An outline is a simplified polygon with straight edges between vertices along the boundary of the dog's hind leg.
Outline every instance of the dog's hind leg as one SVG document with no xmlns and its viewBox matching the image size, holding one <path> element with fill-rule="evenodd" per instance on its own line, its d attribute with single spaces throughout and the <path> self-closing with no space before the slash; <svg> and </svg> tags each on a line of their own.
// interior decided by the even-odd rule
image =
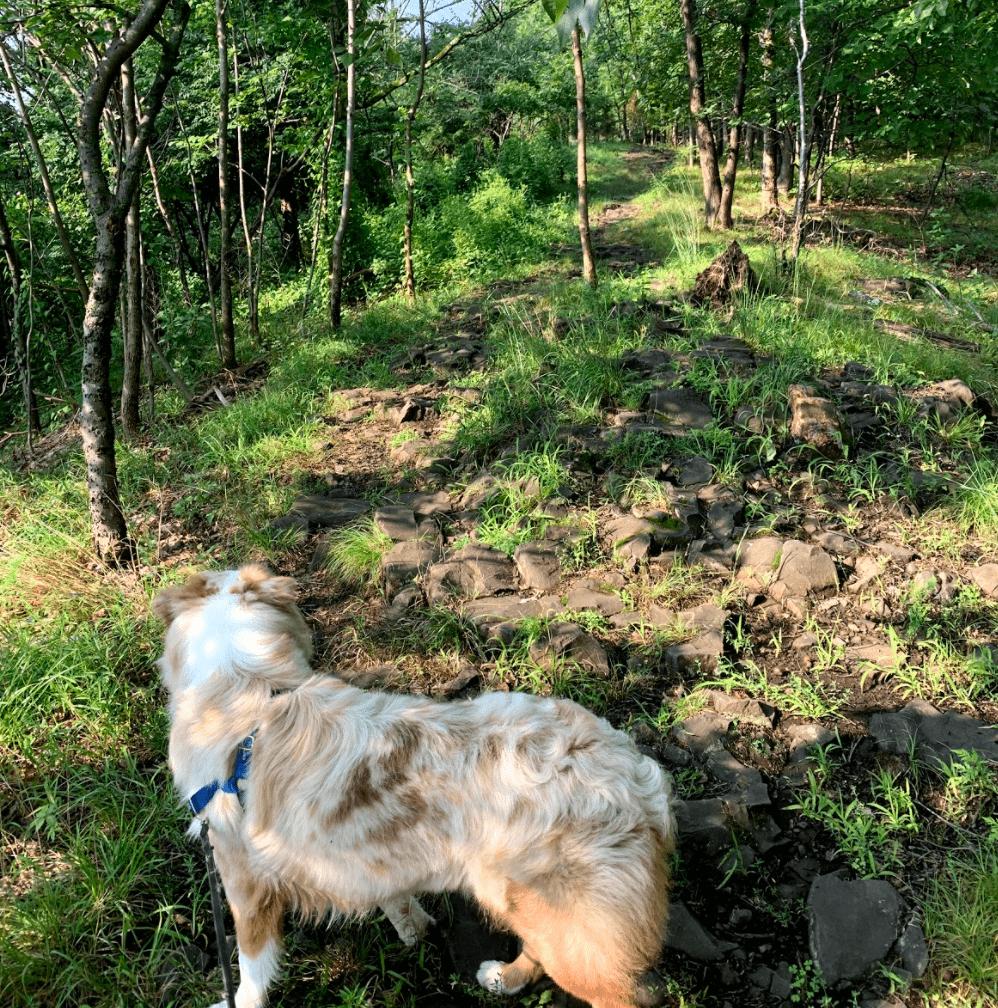
<svg viewBox="0 0 998 1008">
<path fill-rule="evenodd" d="M 544 968 L 532 954 L 525 943 L 523 949 L 517 959 L 509 963 L 493 960 L 483 961 L 476 975 L 479 984 L 492 993 L 512 995 L 517 993 L 529 984 L 536 982 L 544 974 Z"/>
<path fill-rule="evenodd" d="M 381 909 L 393 925 L 402 941 L 409 946 L 415 945 L 425 934 L 428 928 L 435 923 L 434 919 L 424 911 L 416 897 L 399 897 L 381 904 Z"/>
</svg>

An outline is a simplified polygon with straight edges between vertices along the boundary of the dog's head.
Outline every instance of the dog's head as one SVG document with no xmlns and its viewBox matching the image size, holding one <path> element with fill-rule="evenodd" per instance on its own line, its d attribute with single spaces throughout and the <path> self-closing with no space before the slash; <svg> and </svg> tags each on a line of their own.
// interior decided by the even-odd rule
<svg viewBox="0 0 998 1008">
<path fill-rule="evenodd" d="M 297 585 L 292 578 L 275 576 L 256 563 L 231 571 L 198 573 L 184 584 L 162 590 L 153 600 L 152 609 L 167 626 L 165 652 L 159 663 L 167 689 L 174 692 L 204 679 L 216 671 L 266 679 L 274 689 L 293 688 L 311 673 L 307 665 L 312 653 L 310 634 L 296 605 Z"/>
</svg>

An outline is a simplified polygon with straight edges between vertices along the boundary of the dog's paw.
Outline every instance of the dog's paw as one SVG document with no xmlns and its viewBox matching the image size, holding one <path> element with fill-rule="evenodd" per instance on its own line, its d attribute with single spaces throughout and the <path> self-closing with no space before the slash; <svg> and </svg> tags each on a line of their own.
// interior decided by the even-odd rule
<svg viewBox="0 0 998 1008">
<path fill-rule="evenodd" d="M 503 981 L 503 972 L 509 964 L 502 961 L 488 960 L 482 962 L 476 974 L 477 981 L 483 988 L 492 993 L 498 994 L 513 995 L 522 989 L 522 985 L 514 988 L 507 988 Z"/>
<path fill-rule="evenodd" d="M 413 944 L 424 937 L 428 929 L 436 923 L 435 919 L 424 910 L 417 899 L 410 897 L 409 906 L 409 920 L 413 941 L 406 944 Z"/>
</svg>

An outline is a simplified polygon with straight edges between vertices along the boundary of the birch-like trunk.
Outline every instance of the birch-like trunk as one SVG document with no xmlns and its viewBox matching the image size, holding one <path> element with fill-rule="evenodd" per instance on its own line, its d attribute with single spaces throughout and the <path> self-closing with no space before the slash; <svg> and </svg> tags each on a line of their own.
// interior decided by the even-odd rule
<svg viewBox="0 0 998 1008">
<path fill-rule="evenodd" d="M 331 325 L 338 329 L 342 321 L 341 312 L 343 269 L 343 246 L 348 221 L 352 188 L 354 118 L 356 103 L 356 70 L 355 66 L 356 56 L 355 40 L 356 28 L 356 0 L 347 0 L 347 47 L 348 61 L 346 83 L 345 137 L 343 182 L 339 220 L 329 255 L 329 306 Z"/>
<path fill-rule="evenodd" d="M 586 139 L 586 111 L 585 80 L 579 27 L 577 22 L 571 35 L 572 41 L 576 89 L 577 151 L 577 180 L 579 228 L 584 280 L 595 289 L 598 283 L 593 252 L 588 211 L 588 193 Z"/>
<path fill-rule="evenodd" d="M 230 262 L 230 198 L 228 174 L 229 79 L 228 33 L 226 19 L 227 14 L 225 0 L 216 0 L 215 6 L 219 69 L 218 175 L 219 183 L 219 271 L 218 310 L 223 367 L 231 369 L 236 367 L 235 340 Z"/>
</svg>

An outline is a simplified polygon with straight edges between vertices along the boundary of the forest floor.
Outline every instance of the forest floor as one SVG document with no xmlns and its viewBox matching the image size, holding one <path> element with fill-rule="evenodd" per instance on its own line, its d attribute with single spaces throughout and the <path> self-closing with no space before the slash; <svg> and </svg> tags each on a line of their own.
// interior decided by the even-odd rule
<svg viewBox="0 0 998 1008">
<path fill-rule="evenodd" d="M 164 722 L 152 664 L 161 636 L 146 610 L 150 593 L 194 570 L 261 559 L 301 583 L 301 605 L 316 639 L 316 667 L 364 686 L 455 698 L 494 688 L 569 696 L 603 715 L 672 772 L 682 804 L 670 936 L 656 982 L 666 1005 L 984 1007 L 998 1003 L 998 777 L 998 467 L 995 423 L 998 296 L 983 252 L 962 268 L 927 250 L 914 262 L 894 235 L 864 225 L 860 203 L 826 209 L 796 275 L 780 269 L 775 220 L 755 220 L 747 190 L 734 233 L 703 234 L 690 175 L 670 152 L 613 147 L 595 151 L 597 292 L 582 286 L 569 241 L 531 272 L 464 291 L 444 303 L 366 305 L 345 330 L 203 383 L 217 407 L 182 414 L 123 453 L 122 470 L 144 563 L 134 576 L 88 568 L 77 516 L 79 465 L 53 442 L 51 459 L 9 482 L 3 507 L 21 531 L 16 565 L 8 566 L 8 694 L 0 710 L 2 849 L 0 987 L 18 1005 L 140 1003 L 201 1003 L 220 983 L 202 882 L 163 770 Z M 440 924 L 421 948 L 406 949 L 380 920 L 322 928 L 289 926 L 287 971 L 272 1004 L 464 1006 L 497 1003 L 470 983 L 478 960 L 501 957 L 502 945 L 458 899 L 428 900 Z M 749 257 L 760 283 L 713 309 L 689 303 L 694 277 L 735 238 Z M 513 1003 L 568 1003 L 560 992 L 538 988 Z"/>
</svg>

